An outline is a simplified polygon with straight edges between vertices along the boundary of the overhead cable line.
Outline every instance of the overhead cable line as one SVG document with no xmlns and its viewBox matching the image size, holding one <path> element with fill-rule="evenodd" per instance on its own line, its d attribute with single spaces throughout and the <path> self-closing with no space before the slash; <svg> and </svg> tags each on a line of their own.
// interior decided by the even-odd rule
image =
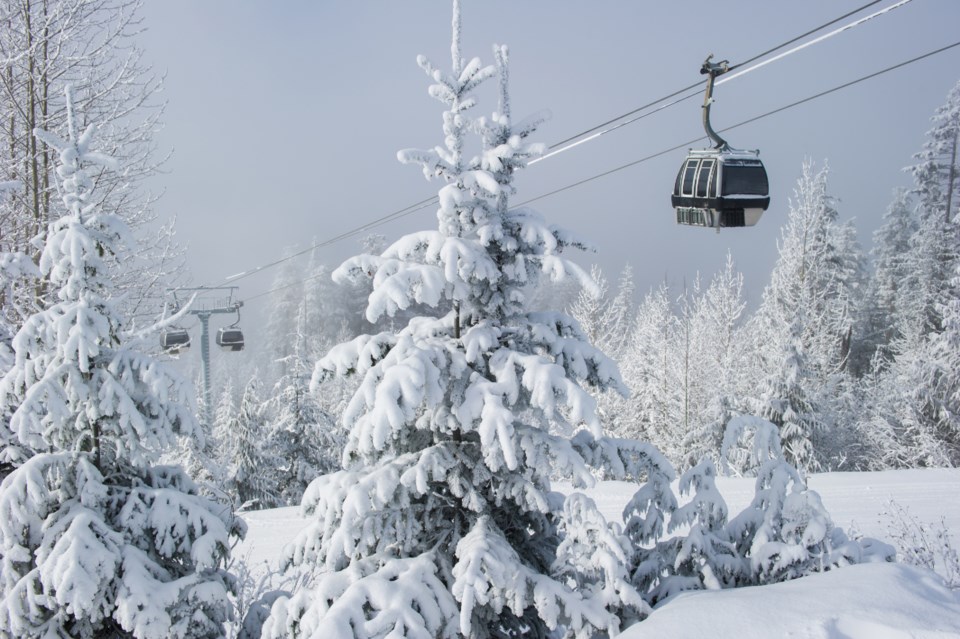
<svg viewBox="0 0 960 639">
<path fill-rule="evenodd" d="M 705 81 L 700 81 L 594 127 L 570 137 L 549 147 L 547 153 L 529 162 L 531 165 L 617 130 L 655 113 L 701 94 L 701 88 Z M 906 4 L 913 0 L 900 0 L 882 9 L 849 23 L 826 34 L 797 46 L 774 57 L 722 78 L 715 83 L 720 85 L 818 43 L 854 28 Z M 781 49 L 876 4 L 882 0 L 874 0 L 869 3 L 808 31 L 762 53 L 729 67 L 728 72 L 740 68 Z M 621 121 L 659 103 L 657 108 L 624 121 Z M 660 104 L 669 99 L 691 91 L 687 95 L 667 103 Z"/>
<path fill-rule="evenodd" d="M 730 68 L 731 71 L 739 67 L 746 65 L 794 43 L 802 39 L 866 9 L 881 2 L 883 0 L 873 0 L 866 4 L 819 26 L 793 38 L 783 43 L 754 56 L 735 65 Z"/>
<path fill-rule="evenodd" d="M 531 165 L 619 129 L 700 94 L 700 88 L 704 80 L 690 85 L 558 142 L 548 147 L 548 153 L 529 162 Z M 439 198 L 435 195 L 378 218 L 333 237 L 310 246 L 302 250 L 249 270 L 231 275 L 224 279 L 222 283 L 233 283 L 315 250 L 357 235 L 378 226 L 403 218 L 438 202 Z M 718 81 L 717 85 L 736 78 L 812 45 L 851 29 L 912 1 L 900 0 L 883 9 L 841 27 L 809 42 L 781 54 L 772 59 L 753 66 Z M 730 69 L 737 69 L 777 51 L 883 1 L 873 0 L 859 7 L 735 65 Z M 667 103 L 662 103 L 685 93 L 689 94 Z M 661 105 L 645 113 L 641 112 L 656 105 Z M 620 121 L 635 115 L 630 120 Z"/>
<path fill-rule="evenodd" d="M 856 20 L 830 32 L 808 41 L 741 71 L 727 76 L 715 83 L 719 85 L 777 61 L 792 54 L 854 28 L 913 1 L 911 0 L 899 0 L 899 1 L 867 16 Z M 742 66 L 747 62 L 732 66 L 729 71 Z"/>
<path fill-rule="evenodd" d="M 315 249 L 324 247 L 389 222 L 425 208 L 438 200 L 437 195 L 426 199 L 378 218 L 333 237 L 312 245 L 298 252 L 283 257 L 250 270 L 227 276 L 224 282 L 234 282 L 268 269 L 310 252 Z"/>
<path fill-rule="evenodd" d="M 738 128 L 858 84 L 960 46 L 960 40 L 929 52 L 820 92 L 734 124 L 719 130 L 724 132 Z M 699 136 L 682 143 L 619 166 L 518 203 L 513 208 L 518 208 L 539 200 L 558 194 L 667 154 L 690 146 L 706 138 L 706 136 Z M 317 275 L 304 278 L 295 282 L 276 287 L 245 299 L 250 301 L 303 283 L 315 279 Z M 428 205 L 425 199 L 419 206 L 423 208 Z M 415 211 L 405 210 L 404 216 Z"/>
<path fill-rule="evenodd" d="M 953 43 L 889 67 L 788 104 L 724 128 L 719 132 L 725 132 L 751 123 L 849 87 L 954 48 L 960 46 L 960 41 Z M 565 191 L 642 163 L 671 152 L 688 147 L 706 138 L 706 136 L 700 136 L 691 140 L 678 145 L 641 158 L 568 185 L 526 200 L 516 205 L 518 207 Z"/>
</svg>

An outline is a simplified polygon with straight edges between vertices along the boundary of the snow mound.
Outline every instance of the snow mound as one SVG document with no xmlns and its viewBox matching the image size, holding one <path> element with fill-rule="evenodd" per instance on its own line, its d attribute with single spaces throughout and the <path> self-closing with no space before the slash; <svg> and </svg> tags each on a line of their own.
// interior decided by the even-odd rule
<svg viewBox="0 0 960 639">
<path fill-rule="evenodd" d="M 941 639 L 960 636 L 960 595 L 948 589 L 934 573 L 904 565 L 903 564 L 861 564 L 773 585 L 718 591 L 697 591 L 682 593 L 663 602 L 649 618 L 627 629 L 620 637 L 624 639 L 730 637 L 741 639 L 766 639 L 770 637 L 802 637 L 806 639 Z"/>
</svg>

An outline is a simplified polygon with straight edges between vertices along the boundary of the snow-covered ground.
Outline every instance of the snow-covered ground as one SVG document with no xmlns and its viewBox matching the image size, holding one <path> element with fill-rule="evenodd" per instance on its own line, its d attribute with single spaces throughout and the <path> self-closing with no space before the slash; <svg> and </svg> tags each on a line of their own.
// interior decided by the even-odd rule
<svg viewBox="0 0 960 639">
<path fill-rule="evenodd" d="M 960 637 L 960 592 L 949 591 L 933 573 L 899 565 L 861 565 L 777 585 L 715 592 L 684 593 L 661 604 L 650 618 L 628 630 L 623 637 L 736 637 L 744 639 L 786 636 L 839 639 L 853 638 L 874 639 L 917 637 L 933 638 Z M 960 545 L 960 470 L 928 469 L 863 473 L 830 473 L 810 476 L 809 487 L 819 492 L 836 525 L 861 534 L 889 541 L 887 511 L 892 500 L 920 522 L 933 523 L 943 519 L 953 536 L 954 548 Z M 234 551 L 255 569 L 278 561 L 284 548 L 306 523 L 298 508 L 284 508 L 244 514 L 250 530 L 245 541 Z M 603 482 L 587 492 L 609 519 L 618 521 L 623 507 L 638 486 L 623 482 Z M 753 479 L 719 478 L 717 484 L 733 515 L 749 504 L 754 492 Z"/>
</svg>

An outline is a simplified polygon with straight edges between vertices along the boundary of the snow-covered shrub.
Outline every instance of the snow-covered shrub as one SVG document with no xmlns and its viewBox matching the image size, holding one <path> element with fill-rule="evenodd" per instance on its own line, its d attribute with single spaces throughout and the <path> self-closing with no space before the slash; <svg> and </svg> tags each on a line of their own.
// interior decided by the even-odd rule
<svg viewBox="0 0 960 639">
<path fill-rule="evenodd" d="M 771 460 L 783 458 L 777 426 L 765 419 L 751 415 L 739 415 L 729 420 L 724 431 L 720 454 L 720 468 L 724 475 L 746 475 L 755 474 L 763 464 Z"/>
<path fill-rule="evenodd" d="M 557 549 L 553 572 L 556 576 L 567 579 L 567 585 L 592 599 L 598 598 L 606 608 L 613 611 L 627 625 L 649 614 L 651 609 L 631 583 L 628 567 L 632 550 L 630 541 L 622 532 L 619 525 L 613 522 L 608 523 L 591 499 L 580 493 L 572 493 L 565 499 L 559 525 L 559 531 L 563 539 Z"/>
<path fill-rule="evenodd" d="M 668 524 L 668 531 L 672 533 L 682 528 L 688 530 L 684 536 L 677 536 L 669 554 L 672 561 L 672 575 L 663 580 L 662 597 L 677 591 L 691 589 L 718 589 L 735 585 L 741 576 L 742 564 L 738 557 L 726 531 L 728 510 L 726 504 L 715 485 L 716 469 L 712 461 L 706 459 L 684 472 L 679 481 L 679 490 L 681 497 L 690 495 L 690 500 L 676 509 Z"/>
<path fill-rule="evenodd" d="M 859 562 L 865 559 L 863 545 L 849 539 L 842 529 L 834 526 L 817 493 L 806 488 L 800 476 L 795 469 L 782 460 L 770 460 L 760 467 L 756 482 L 756 494 L 751 504 L 728 523 L 727 533 L 745 563 L 745 578 L 739 585 L 776 582 Z"/>
<path fill-rule="evenodd" d="M 944 580 L 947 586 L 953 589 L 960 589 L 960 558 L 952 540 L 951 534 L 943 518 L 938 522 L 924 522 L 909 513 L 907 509 L 891 499 L 884 512 L 887 532 L 897 549 L 900 560 L 910 565 L 919 566 L 938 573 Z"/>
<path fill-rule="evenodd" d="M 783 460 L 776 425 L 754 416 L 738 416 L 731 420 L 724 438 L 723 462 L 736 451 L 741 468 L 757 467 L 756 493 L 749 507 L 728 521 L 728 509 L 715 484 L 716 468 L 707 458 L 686 471 L 679 480 L 680 500 L 672 491 L 673 468 L 653 447 L 646 448 L 643 483 L 624 511 L 627 535 L 633 545 L 632 582 L 650 605 L 678 592 L 693 589 L 719 589 L 777 582 L 864 561 L 891 561 L 892 547 L 872 539 L 851 540 L 843 530 L 834 526 L 817 493 L 807 489 L 798 471 Z"/>
</svg>

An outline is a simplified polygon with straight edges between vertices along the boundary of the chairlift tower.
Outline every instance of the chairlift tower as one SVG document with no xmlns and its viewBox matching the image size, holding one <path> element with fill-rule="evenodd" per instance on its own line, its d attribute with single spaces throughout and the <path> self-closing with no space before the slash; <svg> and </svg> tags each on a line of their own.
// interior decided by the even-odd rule
<svg viewBox="0 0 960 639">
<path fill-rule="evenodd" d="M 212 427 L 212 384 L 209 339 L 209 323 L 211 315 L 228 314 L 236 314 L 237 320 L 230 326 L 219 329 L 216 340 L 223 350 L 234 352 L 244 349 L 244 337 L 239 328 L 239 311 L 243 303 L 238 297 L 239 286 L 228 287 L 181 287 L 167 290 L 168 296 L 172 297 L 172 314 L 176 314 L 186 308 L 186 313 L 197 317 L 201 325 L 201 337 L 200 341 L 203 385 L 204 413 L 203 417 L 207 426 Z M 163 331 L 161 335 L 161 346 L 167 351 L 175 354 L 189 347 L 189 336 L 184 329 Z"/>
</svg>

